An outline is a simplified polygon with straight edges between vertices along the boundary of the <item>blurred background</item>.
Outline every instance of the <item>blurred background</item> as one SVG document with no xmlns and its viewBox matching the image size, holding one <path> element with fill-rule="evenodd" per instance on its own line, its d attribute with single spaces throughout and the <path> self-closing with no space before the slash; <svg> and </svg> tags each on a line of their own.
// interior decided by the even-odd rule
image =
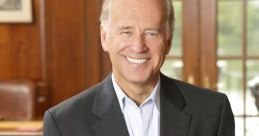
<svg viewBox="0 0 259 136">
<path fill-rule="evenodd" d="M 173 0 L 176 20 L 172 45 L 170 53 L 167 57 L 162 69 L 162 73 L 174 78 L 227 94 L 229 99 L 235 116 L 236 128 L 236 136 L 259 136 L 259 130 L 259 29 L 259 0 Z M 111 68 L 108 56 L 101 48 L 99 37 L 99 24 L 98 20 L 101 4 L 101 0 L 31 0 L 32 14 L 32 21 L 27 23 L 17 22 L 5 22 L 0 23 L 0 82 L 13 81 L 31 81 L 35 86 L 35 100 L 34 104 L 33 115 L 29 120 L 41 119 L 45 110 L 50 107 L 76 94 L 102 80 L 106 75 L 110 73 Z M 4 9 L 0 7 L 0 12 Z M 0 107 L 0 111 L 4 109 Z"/>
</svg>

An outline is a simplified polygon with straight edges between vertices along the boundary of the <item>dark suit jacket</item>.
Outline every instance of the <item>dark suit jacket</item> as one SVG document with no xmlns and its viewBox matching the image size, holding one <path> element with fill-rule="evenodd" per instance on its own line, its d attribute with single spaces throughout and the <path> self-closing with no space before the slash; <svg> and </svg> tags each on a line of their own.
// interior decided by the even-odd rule
<svg viewBox="0 0 259 136">
<path fill-rule="evenodd" d="M 210 91 L 187 84 L 177 80 L 171 79 L 161 74 L 161 91 L 160 98 L 161 102 L 160 118 L 161 116 L 160 128 L 161 136 L 234 136 L 234 119 L 228 99 L 224 94 Z M 44 135 L 47 136 L 128 136 L 127 128 L 112 83 L 111 76 L 108 76 L 103 82 L 77 95 L 46 111 L 44 118 Z"/>
</svg>

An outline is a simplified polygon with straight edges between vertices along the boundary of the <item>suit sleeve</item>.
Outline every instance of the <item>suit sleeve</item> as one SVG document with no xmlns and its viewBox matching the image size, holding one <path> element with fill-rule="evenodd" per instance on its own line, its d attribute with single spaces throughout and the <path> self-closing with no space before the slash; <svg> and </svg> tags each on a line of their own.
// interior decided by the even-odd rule
<svg viewBox="0 0 259 136">
<path fill-rule="evenodd" d="M 47 111 L 46 110 L 44 117 L 44 123 L 43 132 L 43 136 L 62 136 L 62 134 L 61 134 L 57 124 L 55 120 L 51 114 L 51 112 Z"/>
<path fill-rule="evenodd" d="M 218 134 L 217 136 L 235 136 L 235 124 L 233 112 L 232 112 L 230 104 L 228 99 L 226 95 L 224 95 L 224 103 L 221 111 L 221 115 Z"/>
</svg>

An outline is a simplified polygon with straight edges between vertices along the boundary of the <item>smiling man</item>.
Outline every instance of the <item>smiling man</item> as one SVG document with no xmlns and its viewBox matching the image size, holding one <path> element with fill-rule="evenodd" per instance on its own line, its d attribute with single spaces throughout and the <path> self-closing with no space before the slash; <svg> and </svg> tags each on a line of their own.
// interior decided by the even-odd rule
<svg viewBox="0 0 259 136">
<path fill-rule="evenodd" d="M 160 73 L 160 69 L 170 49 L 172 36 L 173 16 L 173 10 L 171 0 L 104 0 L 100 21 L 101 22 L 100 29 L 101 41 L 104 51 L 109 53 L 112 66 L 112 73 L 101 83 L 77 95 L 46 111 L 44 118 L 44 135 L 47 136 L 234 136 L 234 118 L 227 97 L 223 94 L 200 88 L 167 77 Z"/>
<path fill-rule="evenodd" d="M 148 97 L 159 80 L 160 74 L 160 68 L 162 65 L 166 55 L 170 48 L 171 35 L 170 34 L 170 29 L 166 29 L 165 7 L 161 0 L 135 0 L 131 1 L 127 0 L 115 0 L 111 3 L 110 12 L 110 16 L 104 17 L 102 18 L 101 33 L 101 38 L 103 49 L 109 53 L 112 63 L 113 73 L 115 80 L 123 90 L 125 94 L 139 105 Z"/>
</svg>

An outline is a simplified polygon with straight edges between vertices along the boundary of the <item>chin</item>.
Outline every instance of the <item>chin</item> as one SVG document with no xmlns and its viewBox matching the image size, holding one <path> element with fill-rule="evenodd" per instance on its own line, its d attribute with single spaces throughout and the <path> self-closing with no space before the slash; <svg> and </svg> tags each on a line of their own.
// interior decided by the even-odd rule
<svg viewBox="0 0 259 136">
<path fill-rule="evenodd" d="M 131 83 L 141 84 L 146 83 L 150 80 L 148 76 L 136 75 L 137 76 L 132 76 L 128 77 L 128 81 L 133 82 Z"/>
</svg>

